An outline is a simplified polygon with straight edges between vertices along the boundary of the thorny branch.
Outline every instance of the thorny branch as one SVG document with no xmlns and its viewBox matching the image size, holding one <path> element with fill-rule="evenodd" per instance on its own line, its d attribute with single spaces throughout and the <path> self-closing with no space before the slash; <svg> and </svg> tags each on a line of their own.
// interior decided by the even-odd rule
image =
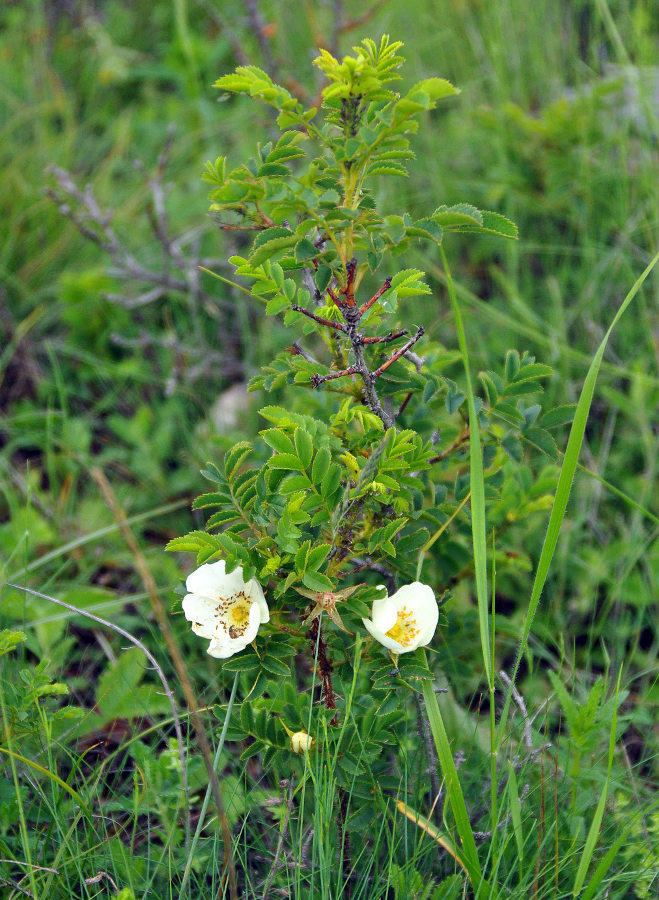
<svg viewBox="0 0 659 900">
<path fill-rule="evenodd" d="M 513 700 L 522 714 L 523 722 L 523 738 L 524 746 L 527 752 L 524 757 L 517 756 L 511 761 L 516 774 L 528 763 L 534 763 L 551 745 L 546 743 L 534 749 L 531 728 L 531 722 L 524 699 L 505 671 L 501 670 L 499 676 L 504 684 L 511 692 Z M 492 837 L 493 832 L 490 830 L 485 832 L 474 831 L 474 839 L 481 841 Z M 527 782 L 522 788 L 519 795 L 519 801 L 520 807 L 528 794 L 531 787 Z M 496 826 L 498 831 L 512 820 L 512 813 Z M 502 792 L 507 782 L 507 776 L 498 784 L 498 794 Z M 488 783 L 483 790 L 484 796 L 489 793 L 490 787 Z"/>
<path fill-rule="evenodd" d="M 343 323 L 328 320 L 307 309 L 297 306 L 291 307 L 296 311 L 346 337 L 349 341 L 354 359 L 354 363 L 338 371 L 322 375 L 317 373 L 310 377 L 312 385 L 317 388 L 325 382 L 346 376 L 358 375 L 362 380 L 364 401 L 371 411 L 380 418 L 386 429 L 395 425 L 395 417 L 392 412 L 381 405 L 375 385 L 376 379 L 395 362 L 404 356 L 408 356 L 419 370 L 424 361 L 415 354 L 411 353 L 411 349 L 424 333 L 423 327 L 419 326 L 413 336 L 378 367 L 372 371 L 368 367 L 363 348 L 368 345 L 392 342 L 409 333 L 406 328 L 380 336 L 366 336 L 359 330 L 360 318 L 391 288 L 392 278 L 388 276 L 381 286 L 370 299 L 360 306 L 356 305 L 354 289 L 357 260 L 353 258 L 346 266 L 346 287 L 337 292 L 331 287 L 327 287 L 327 294 L 341 312 L 343 317 Z"/>
</svg>

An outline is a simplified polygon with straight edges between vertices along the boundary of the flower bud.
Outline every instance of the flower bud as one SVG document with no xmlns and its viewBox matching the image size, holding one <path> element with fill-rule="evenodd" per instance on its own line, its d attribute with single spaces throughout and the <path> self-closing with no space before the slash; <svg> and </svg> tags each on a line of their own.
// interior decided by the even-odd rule
<svg viewBox="0 0 659 900">
<path fill-rule="evenodd" d="M 300 731 L 291 735 L 290 739 L 291 749 L 298 754 L 303 754 L 312 748 L 316 741 L 305 731 Z"/>
</svg>

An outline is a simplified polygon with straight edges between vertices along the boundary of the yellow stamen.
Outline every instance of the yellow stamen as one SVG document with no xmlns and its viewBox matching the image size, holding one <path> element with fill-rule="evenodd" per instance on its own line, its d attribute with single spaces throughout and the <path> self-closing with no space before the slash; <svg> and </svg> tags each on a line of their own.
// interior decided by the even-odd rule
<svg viewBox="0 0 659 900">
<path fill-rule="evenodd" d="M 412 613 L 405 607 L 403 607 L 398 611 L 397 620 L 393 627 L 386 632 L 387 636 L 398 642 L 401 646 L 405 647 L 412 643 L 418 635 L 420 630 Z"/>
<path fill-rule="evenodd" d="M 231 597 L 223 598 L 217 604 L 216 615 L 219 619 L 219 623 L 232 639 L 236 639 L 242 636 L 248 628 L 249 622 L 249 612 L 253 601 L 242 592 Z"/>
</svg>

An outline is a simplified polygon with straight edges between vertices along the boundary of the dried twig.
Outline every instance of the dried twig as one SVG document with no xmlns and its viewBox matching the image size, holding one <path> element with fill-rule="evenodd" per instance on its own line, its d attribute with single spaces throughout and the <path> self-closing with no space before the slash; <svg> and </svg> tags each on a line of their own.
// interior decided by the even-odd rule
<svg viewBox="0 0 659 900">
<path fill-rule="evenodd" d="M 126 520 L 125 513 L 119 505 L 108 481 L 101 469 L 95 467 L 90 472 L 99 487 L 119 526 L 122 534 L 135 560 L 135 565 L 150 599 L 152 608 L 181 683 L 204 762 L 213 796 L 216 805 L 223 838 L 225 875 L 228 875 L 231 900 L 238 899 L 235 867 L 233 859 L 231 830 L 220 792 L 218 779 L 215 771 L 211 749 L 199 712 L 199 708 L 189 675 L 178 646 L 175 641 L 152 574 L 144 556 Z"/>
<path fill-rule="evenodd" d="M 464 428 L 464 429 L 447 449 L 428 460 L 429 463 L 436 463 L 450 456 L 465 443 L 469 440 L 470 434 L 469 426 Z"/>
<path fill-rule="evenodd" d="M 171 707 L 174 727 L 178 744 L 181 769 L 181 779 L 186 808 L 186 834 L 189 834 L 189 812 L 187 778 L 187 768 L 182 728 L 176 704 L 176 700 L 163 671 L 157 660 L 144 644 L 129 632 L 114 623 L 97 616 L 85 610 L 38 591 L 31 589 L 26 586 L 7 582 L 8 586 L 46 600 L 108 628 L 119 634 L 141 650 L 149 661 L 160 680 Z"/>
<path fill-rule="evenodd" d="M 262 55 L 263 67 L 272 78 L 278 81 L 278 73 L 276 64 L 273 57 L 268 39 L 269 28 L 262 15 L 259 8 L 258 0 L 244 0 L 244 4 L 246 8 L 249 21 L 250 29 L 256 38 Z"/>
<path fill-rule="evenodd" d="M 533 752 L 533 747 L 531 729 L 531 725 L 525 703 L 523 698 L 510 678 L 504 670 L 499 670 L 499 676 L 509 690 L 523 717 L 524 727 L 523 733 L 525 746 L 529 752 Z"/>
<path fill-rule="evenodd" d="M 340 290 L 327 286 L 327 294 L 343 315 L 343 322 L 331 321 L 299 306 L 292 308 L 331 330 L 335 339 L 344 336 L 349 342 L 354 360 L 352 364 L 321 376 L 318 372 L 310 377 L 311 384 L 317 388 L 328 381 L 347 376 L 359 376 L 362 382 L 364 402 L 374 414 L 379 417 L 387 429 L 395 426 L 395 417 L 391 409 L 381 405 L 375 385 L 376 379 L 404 355 L 419 369 L 424 361 L 410 350 L 425 332 L 421 325 L 409 340 L 373 371 L 369 369 L 364 353 L 364 346 L 395 341 L 409 332 L 405 329 L 383 335 L 367 336 L 360 331 L 359 326 L 362 318 L 391 286 L 392 278 L 388 277 L 370 299 L 361 305 L 356 304 L 355 291 L 355 279 L 358 261 L 353 257 L 346 265 L 346 285 Z M 337 349 L 335 364 L 341 362 L 342 354 Z"/>
<path fill-rule="evenodd" d="M 441 810 L 438 806 L 441 791 L 438 773 L 439 765 L 435 745 L 433 740 L 425 705 L 418 693 L 414 691 L 414 697 L 417 709 L 417 725 L 418 731 L 425 748 L 428 764 L 426 771 L 429 775 L 430 779 L 431 794 L 433 799 L 432 808 L 428 818 L 433 818 L 434 812 L 434 820 L 438 825 L 441 817 Z"/>
<path fill-rule="evenodd" d="M 293 793 L 293 778 L 292 776 L 285 782 L 280 782 L 283 787 L 288 787 L 288 796 L 286 802 L 287 809 L 280 833 L 274 857 L 266 882 L 262 896 L 262 900 L 267 900 L 272 882 L 279 867 L 279 862 L 285 841 L 288 835 L 289 822 L 291 811 L 293 807 L 292 799 Z"/>
<path fill-rule="evenodd" d="M 153 303 L 173 293 L 183 295 L 190 308 L 192 322 L 195 327 L 195 341 L 188 345 L 176 337 L 143 334 L 137 339 L 145 345 L 173 348 L 179 362 L 166 385 L 170 394 L 181 377 L 191 383 L 202 377 L 219 374 L 225 377 L 241 377 L 244 373 L 244 363 L 224 345 L 221 352 L 210 350 L 205 346 L 198 323 L 198 310 L 202 309 L 212 315 L 232 313 L 234 307 L 230 299 L 221 299 L 205 292 L 200 281 L 200 268 L 217 268 L 218 261 L 200 258 L 199 247 L 203 227 L 198 226 L 177 235 L 171 232 L 166 203 L 170 185 L 164 182 L 175 130 L 170 126 L 165 145 L 158 158 L 154 174 L 146 176 L 149 199 L 146 215 L 155 240 L 161 252 L 161 266 L 154 268 L 143 265 L 119 236 L 112 225 L 113 213 L 102 208 L 90 185 L 83 190 L 76 183 L 71 173 L 56 166 L 49 167 L 57 185 L 46 192 L 57 204 L 61 213 L 73 222 L 81 234 L 108 254 L 112 263 L 110 274 L 123 281 L 147 288 L 125 293 L 105 293 L 105 299 L 128 310 L 136 310 Z M 111 335 L 115 343 L 127 346 L 130 339 L 119 335 Z M 222 328 L 222 334 L 231 335 L 232 329 Z M 142 163 L 136 163 L 137 168 L 144 171 Z"/>
</svg>

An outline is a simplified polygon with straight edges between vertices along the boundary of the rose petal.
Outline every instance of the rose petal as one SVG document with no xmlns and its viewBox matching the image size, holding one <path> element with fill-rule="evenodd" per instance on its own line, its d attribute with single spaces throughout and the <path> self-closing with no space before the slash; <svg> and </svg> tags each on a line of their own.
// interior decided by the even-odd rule
<svg viewBox="0 0 659 900">
<path fill-rule="evenodd" d="M 256 579 L 251 579 L 248 583 L 250 597 L 258 608 L 260 616 L 260 623 L 266 623 L 270 620 L 269 610 L 262 587 Z"/>
<path fill-rule="evenodd" d="M 376 628 L 371 620 L 363 618 L 362 620 L 365 627 L 374 638 L 380 643 L 387 648 L 398 654 L 403 653 L 410 649 L 409 647 L 405 648 L 398 642 L 388 636 Z"/>
<path fill-rule="evenodd" d="M 374 599 L 372 607 L 372 621 L 375 628 L 383 633 L 387 632 L 396 624 L 398 608 L 390 597 L 386 597 Z"/>
<path fill-rule="evenodd" d="M 185 616 L 188 621 L 197 623 L 211 630 L 210 637 L 215 629 L 216 613 L 218 603 L 217 599 L 212 600 L 196 594 L 187 594 L 182 601 L 182 606 Z"/>
<path fill-rule="evenodd" d="M 187 576 L 186 584 L 187 592 L 210 598 L 217 596 L 218 588 L 222 583 L 225 577 L 225 560 L 219 560 L 218 562 L 209 564 L 202 565 Z"/>
</svg>

